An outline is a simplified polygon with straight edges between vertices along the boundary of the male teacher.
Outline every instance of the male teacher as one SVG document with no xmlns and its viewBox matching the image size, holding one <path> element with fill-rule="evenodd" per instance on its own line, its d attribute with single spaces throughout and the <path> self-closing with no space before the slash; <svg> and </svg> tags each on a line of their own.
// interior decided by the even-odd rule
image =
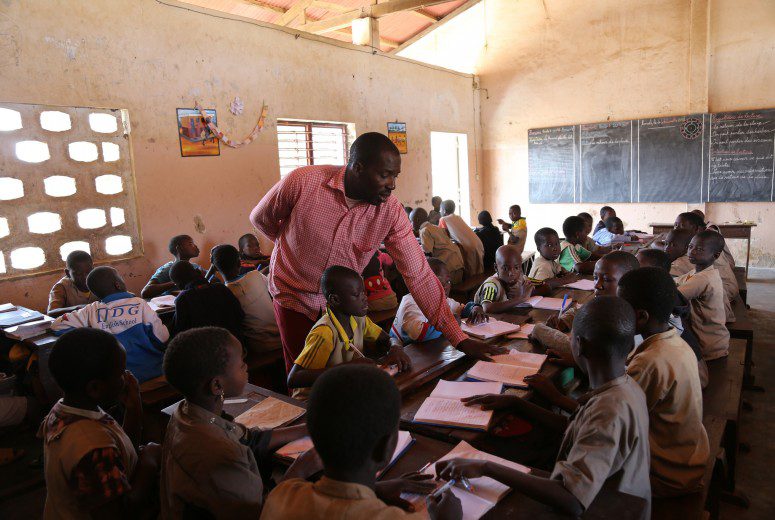
<svg viewBox="0 0 775 520">
<path fill-rule="evenodd" d="M 309 166 L 296 169 L 271 188 L 250 214 L 250 219 L 254 226 L 275 243 L 270 266 L 269 289 L 274 301 L 274 310 L 281 338 L 286 368 L 289 372 L 304 346 L 306 336 L 326 306 L 326 301 L 320 290 L 320 280 L 324 269 L 334 265 L 342 265 L 360 273 L 383 242 L 394 260 L 416 302 L 431 324 L 443 333 L 446 338 L 461 351 L 475 358 L 483 358 L 504 350 L 466 336 L 448 307 L 444 289 L 430 268 L 422 250 L 414 237 L 411 224 L 398 200 L 392 196 L 401 167 L 401 158 L 398 149 L 386 136 L 378 133 L 365 133 L 356 139 L 351 148 L 348 166 Z"/>
</svg>

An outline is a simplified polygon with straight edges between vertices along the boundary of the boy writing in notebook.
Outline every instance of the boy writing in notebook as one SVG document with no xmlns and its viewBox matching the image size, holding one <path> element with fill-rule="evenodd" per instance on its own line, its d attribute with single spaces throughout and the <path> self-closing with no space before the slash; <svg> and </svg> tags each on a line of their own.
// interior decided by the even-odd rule
<svg viewBox="0 0 775 520">
<path fill-rule="evenodd" d="M 399 339 L 404 344 L 425 342 L 441 337 L 442 333 L 430 324 L 419 308 L 411 294 L 407 294 L 403 297 L 392 325 L 390 333 L 391 337 Z M 459 319 L 468 319 L 470 324 L 477 324 L 488 320 L 481 304 L 470 302 L 464 306 L 449 296 L 452 285 L 447 267 L 440 259 L 430 258 L 428 264 L 443 286 L 447 297 L 447 302 L 453 314 Z"/>
<path fill-rule="evenodd" d="M 551 228 L 546 227 L 540 229 L 535 233 L 534 238 L 538 251 L 528 276 L 531 280 L 540 285 L 545 285 L 551 289 L 573 282 L 579 279 L 578 275 L 570 272 L 561 266 L 557 260 L 561 252 L 559 236 L 555 230 Z"/>
<path fill-rule="evenodd" d="M 511 409 L 553 430 L 565 432 L 555 464 L 549 477 L 520 472 L 488 461 L 456 459 L 436 463 L 436 473 L 444 479 L 474 478 L 488 476 L 574 517 L 581 515 L 592 503 L 603 487 L 643 498 L 647 503 L 644 518 L 650 518 L 651 490 L 649 480 L 648 412 L 644 393 L 634 380 L 625 373 L 625 360 L 632 347 L 636 324 L 635 312 L 627 302 L 617 297 L 603 296 L 590 301 L 577 314 L 571 336 L 571 351 L 577 364 L 589 378 L 591 390 L 584 405 L 580 406 L 570 418 L 549 411 L 513 395 L 492 394 L 462 399 L 467 406 L 479 406 L 483 409 Z"/>
<path fill-rule="evenodd" d="M 412 474 L 406 478 L 377 482 L 375 476 L 391 459 L 397 444 L 401 397 L 396 385 L 388 375 L 373 367 L 358 365 L 344 365 L 332 369 L 323 374 L 314 385 L 307 408 L 307 425 L 316 450 L 322 460 L 324 476 L 315 483 L 296 478 L 285 480 L 269 494 L 261 516 L 261 520 L 314 520 L 349 519 L 395 520 L 427 518 L 449 520 L 461 520 L 463 506 L 449 489 L 439 496 L 430 495 L 426 500 L 427 512 L 414 512 L 413 506 L 400 498 L 400 492 L 428 493 L 437 487 L 428 480 L 432 476 Z"/>
<path fill-rule="evenodd" d="M 688 248 L 688 256 L 695 269 L 675 280 L 680 292 L 691 302 L 691 327 L 698 339 L 703 354 L 703 358 L 707 361 L 724 357 L 728 354 L 730 336 L 725 324 L 727 320 L 725 308 L 726 302 L 721 278 L 718 271 L 713 264 L 722 252 L 724 240 L 718 233 L 706 230 L 700 232 L 693 237 Z"/>
<path fill-rule="evenodd" d="M 327 307 L 324 314 L 313 326 L 305 341 L 305 345 L 288 375 L 288 387 L 293 389 L 293 398 L 305 399 L 309 394 L 309 389 L 313 384 L 328 368 L 345 363 L 375 363 L 367 354 L 376 358 L 384 356 L 383 365 L 396 365 L 401 372 L 411 368 L 411 363 L 399 340 L 389 336 L 366 316 L 368 309 L 363 280 L 357 272 L 342 266 L 333 266 L 324 270 L 321 281 L 321 289 L 327 301 Z"/>
<path fill-rule="evenodd" d="M 593 271 L 596 260 L 601 257 L 582 246 L 587 237 L 585 232 L 586 228 L 586 224 L 582 218 L 577 216 L 572 216 L 565 219 L 563 226 L 563 232 L 566 238 L 560 243 L 561 251 L 558 261 L 561 266 L 568 271 L 573 271 L 583 274 L 589 274 Z"/>
<path fill-rule="evenodd" d="M 486 279 L 476 292 L 474 302 L 481 305 L 487 314 L 507 312 L 516 308 L 529 299 L 533 291 L 534 287 L 528 278 L 523 275 L 521 264 L 521 253 L 517 247 L 511 244 L 502 246 L 496 251 L 495 274 Z"/>
<path fill-rule="evenodd" d="M 198 247 L 190 236 L 186 235 L 176 235 L 170 241 L 168 247 L 169 252 L 173 255 L 174 259 L 159 267 L 151 277 L 146 286 L 142 289 L 140 294 L 142 298 L 150 299 L 182 288 L 176 286 L 170 276 L 170 269 L 175 262 L 181 260 L 190 262 L 191 259 L 198 257 L 200 252 Z M 199 265 L 193 263 L 191 264 L 204 274 L 205 272 Z"/>
<path fill-rule="evenodd" d="M 86 278 L 93 268 L 93 262 L 91 256 L 86 251 L 72 251 L 66 258 L 65 276 L 55 283 L 50 292 L 47 313 L 50 317 L 57 317 L 68 312 L 73 311 L 97 300 L 97 297 L 87 288 Z"/>
<path fill-rule="evenodd" d="M 97 329 L 85 328 L 71 331 L 58 338 L 51 351 L 48 362 L 51 374 L 64 395 L 54 406 L 43 421 L 38 435 L 43 439 L 44 470 L 47 493 L 43 519 L 140 518 L 150 514 L 154 516 L 153 505 L 158 492 L 157 487 L 160 449 L 157 443 L 139 447 L 142 428 L 142 404 L 137 380 L 126 369 L 126 353 L 113 335 Z M 124 409 L 123 425 L 119 425 L 105 410 L 120 402 Z"/>
<path fill-rule="evenodd" d="M 141 383 L 160 376 L 164 345 L 169 338 L 169 332 L 158 316 L 146 301 L 126 291 L 126 284 L 115 269 L 107 266 L 101 266 L 92 270 L 87 277 L 87 285 L 92 293 L 100 299 L 76 311 L 62 315 L 52 323 L 51 328 L 54 335 L 61 335 L 72 329 L 89 327 L 100 329 L 114 335 L 126 351 L 126 363 L 129 370 Z"/>
<path fill-rule="evenodd" d="M 694 235 L 690 230 L 681 228 L 674 228 L 668 232 L 665 238 L 663 248 L 664 252 L 668 255 L 671 263 L 670 274 L 673 276 L 680 276 L 685 274 L 694 268 L 686 254 L 690 241 Z"/>
<path fill-rule="evenodd" d="M 240 270 L 239 274 L 243 274 L 252 270 L 261 269 L 269 264 L 270 257 L 263 254 L 257 237 L 252 232 L 241 236 L 238 242 L 240 262 Z"/>
<path fill-rule="evenodd" d="M 162 518 L 256 518 L 260 515 L 264 487 L 259 470 L 259 462 L 268 457 L 274 449 L 307 435 L 306 426 L 300 425 L 264 431 L 237 423 L 223 410 L 225 399 L 242 396 L 248 377 L 240 342 L 224 328 L 204 327 L 183 332 L 171 341 L 164 358 L 164 373 L 170 384 L 184 395 L 184 399 L 174 411 L 167 426 L 163 448 L 161 474 Z M 298 458 L 287 475 L 308 476 L 314 457 L 309 454 Z"/>
</svg>

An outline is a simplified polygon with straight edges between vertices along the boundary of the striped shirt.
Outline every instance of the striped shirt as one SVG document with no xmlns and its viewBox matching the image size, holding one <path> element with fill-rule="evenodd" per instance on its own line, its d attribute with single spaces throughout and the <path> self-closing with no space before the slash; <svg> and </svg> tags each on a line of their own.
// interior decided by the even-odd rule
<svg viewBox="0 0 775 520">
<path fill-rule="evenodd" d="M 560 244 L 562 249 L 558 261 L 562 267 L 569 271 L 572 271 L 576 263 L 582 262 L 588 260 L 592 253 L 580 244 L 571 244 L 563 239 Z"/>
<path fill-rule="evenodd" d="M 474 299 L 474 303 L 481 304 L 488 302 L 498 302 L 506 300 L 507 293 L 505 288 L 496 274 L 486 279 L 477 291 Z"/>
</svg>

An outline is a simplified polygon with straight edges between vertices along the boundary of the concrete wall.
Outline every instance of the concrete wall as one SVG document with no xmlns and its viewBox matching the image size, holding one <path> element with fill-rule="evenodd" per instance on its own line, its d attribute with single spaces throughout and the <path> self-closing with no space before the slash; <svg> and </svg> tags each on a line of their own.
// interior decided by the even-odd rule
<svg viewBox="0 0 775 520">
<path fill-rule="evenodd" d="M 403 169 L 396 194 L 404 204 L 430 206 L 430 131 L 468 133 L 473 214 L 482 207 L 478 170 L 475 101 L 471 77 L 369 52 L 362 48 L 330 43 L 214 13 L 147 0 L 92 0 L 6 0 L 0 4 L 0 101 L 59 105 L 127 108 L 130 114 L 140 223 L 144 238 L 145 256 L 116 264 L 132 291 L 139 291 L 155 268 L 169 258 L 165 247 L 172 234 L 191 233 L 203 252 L 199 260 L 208 265 L 209 249 L 217 243 L 235 242 L 240 235 L 252 230 L 247 217 L 253 206 L 279 178 L 276 126 L 277 117 L 349 122 L 355 124 L 356 132 L 386 131 L 386 122 L 398 120 L 407 122 L 409 153 L 403 157 Z M 221 146 L 221 157 L 181 158 L 177 137 L 175 108 L 193 106 L 194 98 L 217 110 L 220 127 L 239 139 L 252 130 L 263 100 L 270 106 L 268 125 L 258 139 L 248 146 L 236 150 Z M 0 300 L 40 308 L 45 307 L 48 290 L 60 274 L 48 274 L 0 283 Z M 245 114 L 236 118 L 227 109 L 236 94 L 245 102 Z M 204 229 L 194 225 L 199 216 Z"/>
<path fill-rule="evenodd" d="M 683 114 L 699 111 L 722 111 L 775 106 L 775 4 L 770 0 L 591 0 L 581 3 L 570 0 L 486 0 L 487 48 L 477 69 L 482 88 L 481 97 L 485 206 L 504 216 L 510 204 L 521 203 L 532 233 L 546 224 L 560 230 L 564 217 L 584 210 L 598 216 L 599 205 L 580 204 L 532 205 L 528 203 L 527 129 L 535 127 Z M 662 204 L 615 204 L 627 227 L 645 229 L 649 222 L 672 222 L 676 214 L 699 206 L 712 221 L 756 220 L 751 253 L 752 265 L 775 267 L 775 232 L 775 203 L 719 203 L 694 205 L 666 203 Z M 739 263 L 745 259 L 743 241 L 730 241 Z"/>
</svg>

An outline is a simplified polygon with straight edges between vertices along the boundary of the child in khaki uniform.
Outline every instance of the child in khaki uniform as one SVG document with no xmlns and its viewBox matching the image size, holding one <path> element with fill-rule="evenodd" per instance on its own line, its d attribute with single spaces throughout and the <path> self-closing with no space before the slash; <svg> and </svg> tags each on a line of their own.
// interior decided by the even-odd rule
<svg viewBox="0 0 775 520">
<path fill-rule="evenodd" d="M 462 399 L 467 406 L 479 406 L 483 409 L 513 409 L 551 429 L 565 432 L 556 462 L 549 478 L 517 471 L 488 461 L 456 459 L 436 463 L 436 472 L 442 479 L 488 476 L 517 490 L 530 493 L 531 497 L 574 517 L 581 515 L 591 504 L 604 486 L 643 498 L 647 504 L 644 518 L 650 518 L 651 490 L 649 480 L 648 413 L 645 395 L 636 382 L 625 373 L 625 360 L 632 347 L 636 321 L 635 313 L 628 303 L 618 297 L 602 296 L 589 302 L 579 311 L 573 324 L 571 349 L 576 362 L 589 377 L 591 390 L 586 403 L 578 408 L 570 421 L 565 416 L 556 414 L 513 395 L 492 394 Z"/>
<path fill-rule="evenodd" d="M 692 232 L 686 229 L 673 229 L 667 233 L 664 242 L 663 251 L 667 253 L 671 262 L 670 274 L 675 277 L 684 275 L 694 268 L 686 255 L 689 244 L 693 236 Z"/>
<path fill-rule="evenodd" d="M 321 281 L 321 289 L 327 300 L 327 308 L 325 313 L 312 328 L 306 339 L 305 345 L 288 375 L 288 387 L 293 389 L 293 397 L 299 399 L 306 398 L 313 383 L 326 369 L 344 363 L 375 363 L 366 354 L 385 356 L 382 362 L 386 365 L 396 365 L 399 371 L 408 370 L 411 365 L 408 357 L 404 352 L 400 340 L 389 336 L 366 316 L 368 309 L 363 280 L 354 270 L 340 266 L 332 266 L 324 271 Z M 368 348 L 363 347 L 368 342 Z"/>
<path fill-rule="evenodd" d="M 532 282 L 541 285 L 545 285 L 551 289 L 573 282 L 580 278 L 577 274 L 571 273 L 561 266 L 557 261 L 561 251 L 559 237 L 556 231 L 551 228 L 541 228 L 535 233 L 534 238 L 538 252 L 535 257 L 533 265 L 528 275 Z"/>
<path fill-rule="evenodd" d="M 82 328 L 68 332 L 57 340 L 50 355 L 49 368 L 56 382 L 64 393 L 64 397 L 56 403 L 43 422 L 39 432 L 44 448 L 44 469 L 47 493 L 43 519 L 70 519 L 117 518 L 125 514 L 131 518 L 152 512 L 158 475 L 159 445 L 148 445 L 138 454 L 133 443 L 138 441 L 141 435 L 142 407 L 137 380 L 126 369 L 126 353 L 113 335 L 97 329 Z M 121 400 L 125 408 L 123 428 L 103 410 Z"/>
<path fill-rule="evenodd" d="M 89 290 L 86 283 L 87 275 L 93 270 L 93 262 L 91 256 L 86 251 L 72 251 L 66 258 L 65 276 L 55 283 L 50 292 L 47 314 L 54 317 L 76 310 L 90 303 L 97 301 L 98 297 Z"/>
<path fill-rule="evenodd" d="M 729 347 L 729 333 L 726 327 L 725 299 L 722 281 L 718 271 L 713 264 L 723 250 L 723 237 L 715 232 L 706 230 L 695 235 L 688 248 L 688 256 L 695 269 L 675 280 L 680 292 L 691 302 L 691 326 L 698 339 L 705 360 L 709 361 L 727 356 Z"/>
</svg>

